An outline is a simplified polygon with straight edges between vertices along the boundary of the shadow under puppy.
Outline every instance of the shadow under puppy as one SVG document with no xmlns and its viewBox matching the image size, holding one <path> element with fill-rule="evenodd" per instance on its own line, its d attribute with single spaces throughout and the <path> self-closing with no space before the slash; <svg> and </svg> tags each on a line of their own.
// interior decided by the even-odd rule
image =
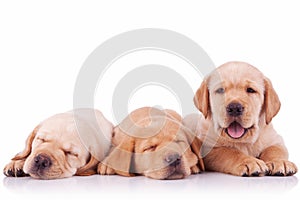
<svg viewBox="0 0 300 200">
<path fill-rule="evenodd" d="M 32 132 L 27 139 L 25 149 L 14 157 L 10 163 L 5 166 L 4 171 L 5 176 L 18 177 L 29 175 L 34 178 L 41 179 L 53 179 L 70 177 L 74 175 L 91 175 L 96 173 L 97 165 L 105 156 L 108 152 L 111 144 L 111 137 L 113 126 L 102 114 L 100 111 L 92 109 L 77 109 L 75 110 L 55 115 L 41 122 Z"/>
<path fill-rule="evenodd" d="M 144 107 L 134 111 L 127 116 L 114 130 L 112 141 L 113 146 L 109 154 L 98 166 L 98 173 L 104 175 L 118 174 L 125 176 L 143 175 L 150 178 L 157 179 L 180 179 L 184 178 L 192 173 L 198 173 L 204 170 L 204 166 L 201 158 L 199 157 L 201 144 L 200 140 L 193 135 L 184 128 L 181 122 L 181 117 L 175 111 L 169 110 L 161 110 L 150 107 Z"/>
<path fill-rule="evenodd" d="M 280 102 L 278 96 L 273 87 L 270 80 L 266 77 L 256 68 L 244 62 L 229 62 L 224 64 L 215 70 L 204 79 L 194 98 L 195 106 L 202 112 L 203 116 L 191 115 L 184 118 L 184 124 L 198 134 L 203 143 L 204 162 L 207 170 L 217 171 L 231 174 L 239 176 L 249 176 L 276 175 L 282 176 L 295 174 L 298 171 L 296 165 L 288 160 L 288 151 L 281 136 L 277 134 L 272 125 L 271 120 L 279 111 L 280 107 Z"/>
</svg>

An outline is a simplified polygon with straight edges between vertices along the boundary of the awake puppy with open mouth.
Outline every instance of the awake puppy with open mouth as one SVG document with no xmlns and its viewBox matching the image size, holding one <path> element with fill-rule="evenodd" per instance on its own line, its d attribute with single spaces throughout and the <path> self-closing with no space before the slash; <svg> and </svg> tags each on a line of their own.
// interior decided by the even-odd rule
<svg viewBox="0 0 300 200">
<path fill-rule="evenodd" d="M 185 118 L 183 123 L 193 131 L 197 133 L 203 142 L 202 152 L 206 170 L 216 171 L 241 176 L 255 176 L 270 175 L 287 176 L 295 174 L 298 171 L 296 165 L 288 160 L 288 151 L 284 144 L 282 137 L 277 134 L 271 123 L 272 118 L 277 114 L 280 108 L 280 102 L 278 96 L 273 87 L 270 80 L 263 75 L 258 69 L 244 62 L 228 62 L 218 68 L 205 78 L 195 95 L 194 102 L 197 108 L 202 112 L 203 116 L 197 115 L 190 115 Z"/>
</svg>

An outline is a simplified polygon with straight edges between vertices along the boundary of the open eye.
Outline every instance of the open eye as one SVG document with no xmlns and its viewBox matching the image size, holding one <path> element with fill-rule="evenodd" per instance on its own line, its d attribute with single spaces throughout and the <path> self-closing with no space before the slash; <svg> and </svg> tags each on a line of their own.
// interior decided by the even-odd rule
<svg viewBox="0 0 300 200">
<path fill-rule="evenodd" d="M 246 89 L 247 93 L 256 93 L 256 92 L 253 88 L 249 87 Z"/>
<path fill-rule="evenodd" d="M 219 94 L 223 94 L 225 91 L 225 89 L 223 88 L 218 88 L 215 92 Z"/>
<path fill-rule="evenodd" d="M 152 145 L 148 147 L 143 150 L 143 152 L 152 151 L 154 151 L 156 149 L 157 145 Z"/>
</svg>

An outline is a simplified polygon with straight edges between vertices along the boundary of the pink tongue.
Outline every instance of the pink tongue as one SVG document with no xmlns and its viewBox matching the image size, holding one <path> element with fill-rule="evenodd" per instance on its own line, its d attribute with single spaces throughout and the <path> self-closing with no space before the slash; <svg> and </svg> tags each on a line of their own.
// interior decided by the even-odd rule
<svg viewBox="0 0 300 200">
<path fill-rule="evenodd" d="M 229 127 L 227 129 L 228 134 L 233 138 L 239 138 L 243 135 L 245 130 L 239 123 L 235 122 L 234 122 L 232 123 L 231 123 Z"/>
</svg>

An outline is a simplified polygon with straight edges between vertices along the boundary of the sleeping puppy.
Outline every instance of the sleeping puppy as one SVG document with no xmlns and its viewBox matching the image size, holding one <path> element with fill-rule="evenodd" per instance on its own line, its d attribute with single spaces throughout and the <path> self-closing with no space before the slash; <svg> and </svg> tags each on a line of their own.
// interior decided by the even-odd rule
<svg viewBox="0 0 300 200">
<path fill-rule="evenodd" d="M 53 179 L 70 177 L 74 175 L 91 175 L 96 173 L 98 163 L 104 158 L 110 147 L 111 143 L 111 136 L 113 128 L 112 124 L 107 120 L 104 117 L 101 112 L 93 109 L 79 109 L 55 115 L 40 123 L 32 132 L 29 136 L 26 142 L 26 146 L 24 150 L 16 155 L 8 165 L 4 169 L 5 176 L 18 177 L 29 175 L 34 178 L 41 179 Z"/>
<path fill-rule="evenodd" d="M 227 173 L 239 176 L 250 176 L 273 175 L 286 176 L 296 174 L 297 168 L 294 163 L 288 161 L 288 152 L 281 137 L 275 131 L 271 123 L 272 118 L 277 114 L 280 108 L 280 101 L 269 79 L 264 76 L 258 69 L 246 63 L 240 62 L 229 62 L 219 67 L 208 76 L 204 80 L 195 95 L 194 100 L 195 105 L 202 113 L 204 117 L 195 115 L 187 116 L 184 120 L 184 124 L 197 133 L 203 142 L 203 147 L 202 152 L 206 169 L 209 170 Z"/>
<path fill-rule="evenodd" d="M 181 118 L 175 111 L 169 110 L 161 110 L 149 107 L 144 107 L 134 111 L 127 116 L 114 130 L 112 141 L 113 146 L 108 156 L 98 165 L 98 173 L 103 175 L 116 174 L 126 176 L 143 175 L 155 179 L 180 179 L 184 178 L 192 173 L 198 173 L 204 170 L 202 159 L 198 157 L 201 145 L 200 141 L 182 127 Z M 196 155 L 193 151 L 197 152 Z"/>
</svg>

